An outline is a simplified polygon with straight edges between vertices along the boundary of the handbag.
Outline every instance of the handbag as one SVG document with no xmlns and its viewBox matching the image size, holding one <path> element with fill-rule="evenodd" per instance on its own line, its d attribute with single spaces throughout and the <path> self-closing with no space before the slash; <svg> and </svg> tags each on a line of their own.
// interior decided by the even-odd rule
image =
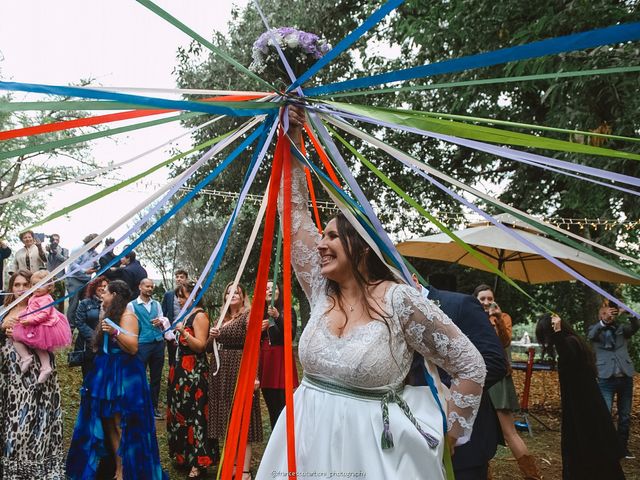
<svg viewBox="0 0 640 480">
<path fill-rule="evenodd" d="M 86 354 L 86 341 L 82 350 L 74 350 L 67 352 L 67 363 L 69 367 L 78 367 L 82 366 L 85 362 Z M 76 335 L 76 339 L 73 343 L 74 347 L 76 345 L 77 337 Z"/>
</svg>

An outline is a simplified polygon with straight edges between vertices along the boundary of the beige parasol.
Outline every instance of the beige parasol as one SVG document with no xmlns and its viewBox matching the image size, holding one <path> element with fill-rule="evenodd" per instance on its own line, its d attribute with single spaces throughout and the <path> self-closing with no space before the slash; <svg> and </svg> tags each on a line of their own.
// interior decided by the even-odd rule
<svg viewBox="0 0 640 480">
<path fill-rule="evenodd" d="M 557 267 L 524 243 L 488 222 L 472 225 L 468 228 L 454 232 L 457 236 L 483 254 L 496 266 L 513 279 L 527 282 L 533 284 L 575 280 L 570 274 Z M 572 268 L 590 280 L 629 284 L 640 284 L 640 275 L 635 277 L 599 259 L 546 237 L 538 230 L 508 214 L 504 214 L 494 217 L 506 226 L 517 230 L 517 233 L 544 251 Z M 445 234 L 442 233 L 401 242 L 397 245 L 398 251 L 404 255 L 456 263 L 489 272 L 488 268 L 471 255 Z"/>
</svg>

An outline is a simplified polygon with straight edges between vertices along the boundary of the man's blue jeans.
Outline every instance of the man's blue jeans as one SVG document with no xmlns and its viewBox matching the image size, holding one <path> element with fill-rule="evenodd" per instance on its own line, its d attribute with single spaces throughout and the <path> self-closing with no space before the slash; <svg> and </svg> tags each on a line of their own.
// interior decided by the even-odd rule
<svg viewBox="0 0 640 480">
<path fill-rule="evenodd" d="M 624 453 L 628 453 L 628 442 L 630 426 L 630 416 L 632 403 L 633 387 L 633 377 L 622 376 L 621 377 L 599 378 L 598 382 L 601 393 L 610 412 L 612 408 L 614 396 L 617 395 L 617 406 L 618 424 L 617 429 L 621 447 Z"/>
<path fill-rule="evenodd" d="M 137 356 L 141 360 L 145 367 L 145 372 L 148 366 L 149 369 L 151 397 L 154 409 L 158 408 L 159 397 L 161 380 L 164 363 L 164 348 L 165 344 L 164 339 L 160 340 L 160 341 L 148 343 L 139 343 Z"/>
</svg>

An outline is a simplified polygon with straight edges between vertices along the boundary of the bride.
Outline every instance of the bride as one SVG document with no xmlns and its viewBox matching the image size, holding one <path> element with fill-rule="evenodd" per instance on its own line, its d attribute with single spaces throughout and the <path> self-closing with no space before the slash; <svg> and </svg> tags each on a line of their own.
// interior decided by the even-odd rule
<svg viewBox="0 0 640 480">
<path fill-rule="evenodd" d="M 299 281 L 311 305 L 311 316 L 299 342 L 299 351 L 304 377 L 294 396 L 297 477 L 360 477 L 370 479 L 443 479 L 444 425 L 441 411 L 429 388 L 406 386 L 404 380 L 410 368 L 414 350 L 450 374 L 453 380 L 446 404 L 447 435 L 450 448 L 468 441 L 479 404 L 486 370 L 481 356 L 468 339 L 436 305 L 423 297 L 416 289 L 398 281 L 342 214 L 329 221 L 321 237 L 313 223 L 307 205 L 308 195 L 303 168 L 297 161 L 292 161 L 292 262 Z M 272 433 L 257 474 L 258 479 L 287 478 L 286 415 L 281 415 Z M 292 106 L 289 114 L 291 138 L 299 145 L 304 113 Z"/>
</svg>

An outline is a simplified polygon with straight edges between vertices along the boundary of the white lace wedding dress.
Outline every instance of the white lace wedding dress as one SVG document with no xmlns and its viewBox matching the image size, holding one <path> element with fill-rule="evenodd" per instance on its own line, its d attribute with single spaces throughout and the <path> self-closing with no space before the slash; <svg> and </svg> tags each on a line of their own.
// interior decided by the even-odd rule
<svg viewBox="0 0 640 480">
<path fill-rule="evenodd" d="M 325 293 L 325 280 L 320 273 L 320 258 L 316 248 L 319 236 L 307 209 L 307 189 L 302 170 L 297 164 L 293 172 L 292 259 L 297 276 L 311 304 L 311 317 L 299 341 L 299 354 L 305 377 L 294 395 L 295 441 L 298 478 L 364 478 L 368 480 L 385 479 L 441 479 L 445 477 L 442 463 L 444 444 L 443 420 L 440 408 L 428 387 L 402 386 L 410 367 L 414 350 L 449 373 L 453 379 L 446 407 L 448 428 L 456 438 L 468 440 L 478 407 L 486 370 L 482 357 L 468 339 L 436 305 L 423 297 L 417 290 L 404 284 L 394 284 L 385 293 L 385 306 L 390 318 L 389 327 L 380 321 L 372 321 L 338 337 L 329 330 L 325 313 L 332 302 Z M 288 478 L 285 415 L 283 411 L 271 435 L 257 474 L 258 479 Z M 388 428 L 393 438 L 393 448 L 383 449 L 381 443 L 385 423 L 380 398 L 367 398 L 366 391 L 379 392 L 397 390 L 425 436 L 396 402 L 388 402 Z"/>
</svg>

